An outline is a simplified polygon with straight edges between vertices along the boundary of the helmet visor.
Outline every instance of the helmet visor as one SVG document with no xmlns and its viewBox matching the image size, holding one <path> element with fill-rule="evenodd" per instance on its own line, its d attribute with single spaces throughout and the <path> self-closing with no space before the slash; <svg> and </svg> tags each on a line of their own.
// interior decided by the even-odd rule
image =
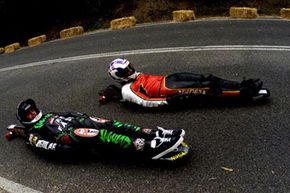
<svg viewBox="0 0 290 193">
<path fill-rule="evenodd" d="M 24 120 L 27 121 L 32 121 L 38 114 L 37 110 L 35 108 L 31 107 L 30 108 L 26 110 L 24 117 Z"/>
<path fill-rule="evenodd" d="M 121 68 L 120 67 L 116 73 L 115 72 L 116 76 L 123 78 L 126 78 L 133 74 L 135 71 L 135 70 L 131 64 L 130 64 L 125 68 L 123 69 Z"/>
</svg>

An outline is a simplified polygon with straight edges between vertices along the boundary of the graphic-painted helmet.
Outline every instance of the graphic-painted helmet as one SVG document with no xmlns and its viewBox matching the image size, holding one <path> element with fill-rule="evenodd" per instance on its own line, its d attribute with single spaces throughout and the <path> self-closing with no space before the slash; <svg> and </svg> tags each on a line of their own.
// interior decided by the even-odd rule
<svg viewBox="0 0 290 193">
<path fill-rule="evenodd" d="M 131 80 L 136 79 L 137 75 L 137 74 L 134 68 L 131 64 L 127 59 L 118 58 L 114 60 L 109 64 L 108 71 L 109 73 L 112 78 L 121 82 L 127 82 Z"/>
<path fill-rule="evenodd" d="M 32 125 L 38 121 L 42 118 L 42 113 L 37 107 L 35 101 L 31 99 L 27 99 L 19 103 L 17 107 L 17 112 L 16 116 L 20 123 L 26 127 Z M 38 114 L 33 118 L 35 119 L 30 120 L 27 118 L 27 114 L 32 110 L 33 110 Z"/>
</svg>

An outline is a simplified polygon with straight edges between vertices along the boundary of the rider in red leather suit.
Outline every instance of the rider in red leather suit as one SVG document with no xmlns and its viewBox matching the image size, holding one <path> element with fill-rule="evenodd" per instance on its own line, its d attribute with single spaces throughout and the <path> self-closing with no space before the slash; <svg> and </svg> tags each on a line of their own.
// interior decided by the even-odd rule
<svg viewBox="0 0 290 193">
<path fill-rule="evenodd" d="M 161 76 L 145 74 L 136 71 L 128 60 L 124 59 L 115 59 L 109 66 L 109 73 L 113 79 L 115 79 L 120 82 L 122 86 L 121 91 L 119 97 L 115 98 L 120 98 L 124 101 L 128 101 L 146 107 L 156 107 L 178 102 L 188 98 L 193 99 L 199 96 L 230 97 L 237 97 L 242 96 L 249 97 L 254 95 L 259 91 L 262 86 L 262 82 L 258 79 L 252 79 L 244 80 L 241 82 L 226 80 L 215 76 L 211 74 L 199 74 L 184 72 L 172 74 L 165 76 Z M 117 88 L 111 85 L 106 89 L 102 90 L 99 95 L 101 95 L 100 102 L 111 99 L 110 93 L 108 88 Z M 116 92 L 115 95 L 119 95 Z"/>
</svg>

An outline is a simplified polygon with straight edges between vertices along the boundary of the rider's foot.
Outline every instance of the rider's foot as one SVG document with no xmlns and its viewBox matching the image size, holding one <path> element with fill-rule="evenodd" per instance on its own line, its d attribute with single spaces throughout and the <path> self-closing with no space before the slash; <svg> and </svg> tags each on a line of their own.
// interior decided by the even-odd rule
<svg viewBox="0 0 290 193">
<path fill-rule="evenodd" d="M 151 149 L 152 157 L 153 160 L 158 159 L 163 156 L 177 148 L 182 142 L 184 140 L 182 136 L 174 136 L 176 137 L 165 138 L 167 137 L 162 138 L 160 137 L 156 137 L 152 140 L 150 145 Z"/>
<path fill-rule="evenodd" d="M 259 91 L 262 87 L 263 83 L 260 79 L 246 79 L 248 80 L 243 80 L 241 83 L 241 95 L 244 96 L 249 96 L 249 97 L 257 95 Z"/>
<path fill-rule="evenodd" d="M 148 128 L 142 129 L 142 132 L 148 134 L 153 135 L 157 137 L 163 137 L 180 136 L 184 136 L 185 134 L 185 130 L 181 129 L 165 129 L 161 127 L 157 126 L 157 129 L 146 129 Z"/>
<path fill-rule="evenodd" d="M 156 136 L 160 137 L 175 136 L 184 136 L 185 134 L 185 130 L 181 129 L 165 129 L 161 127 L 157 126 Z"/>
</svg>

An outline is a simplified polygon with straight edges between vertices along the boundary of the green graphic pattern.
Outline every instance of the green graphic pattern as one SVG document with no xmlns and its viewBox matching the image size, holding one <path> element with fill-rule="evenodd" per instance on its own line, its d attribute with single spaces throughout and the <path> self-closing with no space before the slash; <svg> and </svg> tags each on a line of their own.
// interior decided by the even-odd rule
<svg viewBox="0 0 290 193">
<path fill-rule="evenodd" d="M 118 121 L 114 121 L 113 125 L 118 128 L 123 127 L 133 130 L 136 132 L 139 132 L 141 129 L 141 127 L 136 126 L 125 123 L 120 122 Z"/>
<path fill-rule="evenodd" d="M 49 114 L 45 115 L 45 117 L 38 121 L 34 126 L 35 129 L 38 129 L 44 126 L 44 124 L 49 117 L 53 116 L 53 114 Z"/>
<path fill-rule="evenodd" d="M 125 149 L 131 146 L 132 146 L 132 142 L 130 138 L 127 136 L 119 134 L 113 133 L 112 131 L 104 130 L 106 129 L 101 129 L 100 132 L 100 139 L 101 139 L 103 143 L 111 143 L 115 144 L 120 145 L 121 148 Z"/>
</svg>

